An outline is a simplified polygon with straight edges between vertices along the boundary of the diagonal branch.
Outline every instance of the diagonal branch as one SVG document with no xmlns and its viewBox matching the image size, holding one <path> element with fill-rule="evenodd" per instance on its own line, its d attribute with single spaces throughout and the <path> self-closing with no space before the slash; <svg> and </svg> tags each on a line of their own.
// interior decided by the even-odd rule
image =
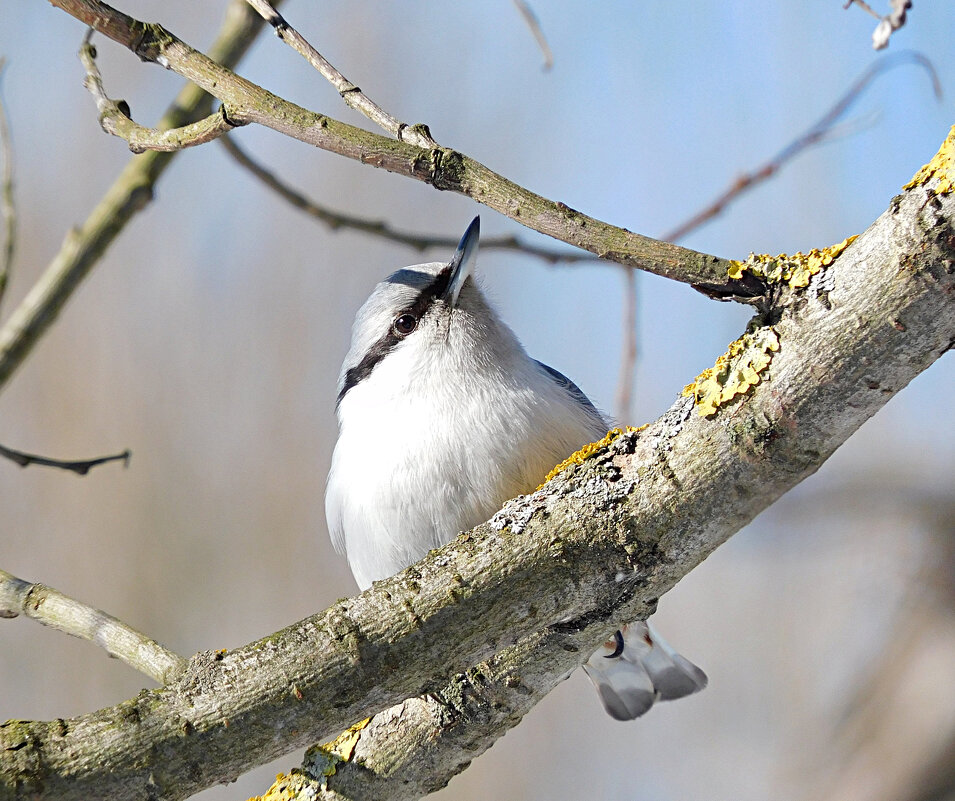
<svg viewBox="0 0 955 801">
<path fill-rule="evenodd" d="M 438 147 L 425 125 L 409 126 L 395 118 L 367 97 L 356 85 L 349 81 L 332 65 L 294 28 L 283 17 L 268 0 L 246 0 L 273 28 L 278 38 L 285 42 L 300 54 L 324 77 L 335 87 L 347 105 L 357 110 L 397 139 L 406 141 L 423 148 Z"/>
<path fill-rule="evenodd" d="M 424 149 L 403 141 L 397 141 L 351 126 L 284 100 L 213 62 L 159 25 L 139 22 L 98 0 L 50 0 L 56 6 L 128 48 L 143 60 L 158 63 L 180 74 L 219 99 L 226 108 L 226 117 L 236 123 L 257 123 L 314 146 L 469 197 L 534 230 L 576 246 L 605 259 L 687 283 L 721 286 L 732 296 L 738 288 L 751 297 L 754 288 L 727 275 L 732 262 L 646 237 L 585 215 L 561 202 L 549 200 L 520 186 L 460 152 L 440 147 Z"/>
<path fill-rule="evenodd" d="M 355 732 L 346 751 L 331 745 L 309 751 L 301 769 L 278 777 L 272 790 L 283 789 L 282 798 L 307 798 L 322 801 L 353 801 L 387 797 L 396 801 L 418 798 L 442 786 L 521 718 L 552 686 L 547 680 L 529 682 L 537 691 L 527 691 L 526 671 L 537 671 L 549 663 L 546 637 L 533 648 L 517 654 L 518 648 L 503 651 L 488 663 L 455 680 L 447 692 L 410 700 L 375 716 L 367 726 Z M 461 719 L 477 721 L 475 736 L 464 741 L 459 730 Z M 749 429 L 750 422 L 741 419 L 730 428 L 737 432 Z M 792 399 L 780 397 L 776 415 L 789 405 Z M 825 279 L 830 288 L 838 284 L 834 274 Z M 469 693 L 453 692 L 456 686 L 468 687 Z M 734 484 L 733 491 L 746 492 L 743 486 Z M 947 224 L 937 235 L 948 236 Z M 952 270 L 948 268 L 948 281 L 953 281 Z M 828 289 L 821 300 L 828 303 Z M 692 522 L 682 530 L 693 531 Z M 949 318 L 955 316 L 949 303 Z M 491 732 L 484 731 L 489 719 Z M 783 411 L 783 419 L 793 420 Z M 400 718 L 400 728 L 392 723 Z M 881 389 L 877 381 L 871 387 Z M 508 694 L 514 686 L 518 692 Z M 674 476 L 676 485 L 682 480 Z"/>
<path fill-rule="evenodd" d="M 0 330 L 0 388 L 2 388 L 56 318 L 60 310 L 101 256 L 135 214 L 151 203 L 153 187 L 176 154 L 150 151 L 132 159 L 82 225 L 68 233 L 59 252 Z M 234 0 L 228 11 L 220 33 L 210 49 L 210 59 L 225 65 L 234 64 L 241 58 L 261 29 L 263 23 L 245 4 L 244 0 Z M 212 99 L 200 87 L 190 84 L 181 91 L 160 122 L 160 127 L 173 128 L 184 126 L 208 114 Z M 109 17 L 103 17 L 103 24 L 109 24 Z"/>
<path fill-rule="evenodd" d="M 690 233 L 720 214 L 734 201 L 776 174 L 789 162 L 808 149 L 828 140 L 836 125 L 877 77 L 897 66 L 912 63 L 925 69 L 929 76 L 936 99 L 941 100 L 941 84 L 932 63 L 921 53 L 905 52 L 893 57 L 884 58 L 869 67 L 831 107 L 812 126 L 781 149 L 776 155 L 760 166 L 736 178 L 716 199 L 662 236 L 665 241 L 678 242 Z M 624 296 L 623 327 L 624 344 L 618 378 L 615 407 L 621 420 L 627 419 L 631 404 L 631 388 L 633 384 L 637 351 L 635 322 L 637 297 L 634 276 L 627 276 Z"/>
<path fill-rule="evenodd" d="M 187 665 L 187 661 L 150 638 L 109 615 L 61 593 L 51 587 L 22 580 L 0 569 L 0 618 L 13 618 L 22 614 L 45 625 L 100 646 L 111 655 L 161 684 L 168 683 L 182 674 Z"/>
<path fill-rule="evenodd" d="M 0 798 L 72 799 L 181 798 L 295 748 L 320 740 L 412 696 L 436 691 L 453 676 L 540 631 L 565 640 L 554 667 L 568 671 L 578 666 L 617 624 L 650 614 L 656 600 L 725 540 L 818 467 L 869 417 L 952 346 L 955 336 L 955 198 L 948 166 L 955 130 L 943 154 L 869 229 L 802 289 L 781 290 L 771 325 L 779 345 L 757 381 L 707 418 L 694 413 L 694 399 L 683 397 L 645 431 L 624 433 L 563 470 L 537 492 L 511 502 L 493 518 L 403 572 L 319 614 L 234 652 L 197 654 L 180 680 L 110 708 L 61 722 L 11 722 L 0 726 Z M 544 693 L 546 682 L 531 671 L 523 675 L 530 693 Z M 500 733 L 496 730 L 473 745 L 479 750 Z"/>
<path fill-rule="evenodd" d="M 831 135 L 834 128 L 876 78 L 895 67 L 911 63 L 921 67 L 928 73 L 936 99 L 941 101 L 941 86 L 937 73 L 929 59 L 917 52 L 905 52 L 880 59 L 864 71 L 835 103 L 812 125 L 763 164 L 739 176 L 716 198 L 707 206 L 661 237 L 667 241 L 678 241 L 700 226 L 722 213 L 730 203 L 742 194 L 772 177 L 789 162 L 806 150 L 825 141 Z"/>
<path fill-rule="evenodd" d="M 545 36 L 537 16 L 529 3 L 524 0 L 514 0 L 515 6 L 534 37 L 541 51 L 544 60 L 542 67 L 544 71 L 549 71 L 553 66 L 553 54 Z"/>
</svg>

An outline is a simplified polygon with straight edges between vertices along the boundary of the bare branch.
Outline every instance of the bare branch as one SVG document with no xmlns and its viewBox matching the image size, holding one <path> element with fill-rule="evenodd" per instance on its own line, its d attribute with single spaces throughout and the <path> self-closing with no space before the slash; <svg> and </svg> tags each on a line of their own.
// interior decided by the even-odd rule
<svg viewBox="0 0 955 801">
<path fill-rule="evenodd" d="M 118 454 L 85 460 L 67 461 L 55 459 L 27 453 L 11 449 L 0 444 L 0 456 L 7 458 L 22 467 L 26 467 L 33 464 L 54 467 L 73 472 L 79 475 L 86 475 L 92 467 L 115 461 L 124 461 L 124 467 L 128 466 L 131 453 L 128 449 Z"/>
<path fill-rule="evenodd" d="M 158 24 L 147 24 L 130 18 L 98 0 L 50 0 L 55 5 L 132 50 L 139 58 L 164 65 L 221 99 L 228 118 L 235 123 L 258 123 L 291 137 L 331 152 L 431 184 L 436 188 L 461 193 L 534 230 L 589 251 L 602 258 L 687 283 L 724 287 L 728 296 L 741 284 L 727 275 L 733 264 L 729 261 L 645 237 L 585 215 L 563 203 L 551 201 L 520 186 L 457 151 L 440 147 L 426 150 L 403 141 L 397 141 L 351 126 L 284 100 L 224 68 L 192 48 Z"/>
<path fill-rule="evenodd" d="M 59 252 L 18 307 L 13 312 L 0 330 L 0 388 L 4 385 L 43 334 L 55 320 L 60 310 L 93 266 L 132 217 L 151 202 L 153 187 L 177 152 L 150 151 L 132 159 L 81 227 L 68 233 Z M 210 59 L 224 65 L 237 63 L 261 29 L 263 23 L 242 0 L 233 0 L 220 33 L 210 50 Z M 160 126 L 166 128 L 182 127 L 206 115 L 211 107 L 211 98 L 199 86 L 187 85 L 179 94 L 161 121 Z M 110 25 L 111 16 L 99 17 L 103 25 Z M 120 13 L 109 8 L 111 15 Z M 89 5 L 80 2 L 89 11 Z"/>
<path fill-rule="evenodd" d="M 115 618 L 44 585 L 25 581 L 0 569 L 0 618 L 13 618 L 22 614 L 42 624 L 95 644 L 106 650 L 109 654 L 161 684 L 171 682 L 183 673 L 187 665 L 186 660 Z"/>
<path fill-rule="evenodd" d="M 881 16 L 864 0 L 847 0 L 843 6 L 844 10 L 855 4 L 875 18 L 881 20 Z"/>
<path fill-rule="evenodd" d="M 711 203 L 684 222 L 665 234 L 662 238 L 668 241 L 678 241 L 697 228 L 723 212 L 729 204 L 744 192 L 765 181 L 771 177 L 790 161 L 809 148 L 827 140 L 834 127 L 876 78 L 888 71 L 904 64 L 913 63 L 925 69 L 931 80 L 936 98 L 941 99 L 941 88 L 937 74 L 932 64 L 924 55 L 912 51 L 883 58 L 870 66 L 830 108 L 823 116 L 766 162 L 753 170 L 738 177 Z"/>
<path fill-rule="evenodd" d="M 765 164 L 739 177 L 710 204 L 661 237 L 665 241 L 676 242 L 721 213 L 736 199 L 774 175 L 787 163 L 809 148 L 828 140 L 833 133 L 838 122 L 877 76 L 904 63 L 914 63 L 924 68 L 930 76 L 936 98 L 941 99 L 941 88 L 936 71 L 928 59 L 917 53 L 901 53 L 895 58 L 885 58 L 868 68 L 821 118 L 805 132 L 790 142 Z M 631 390 L 634 381 L 637 347 L 635 322 L 636 284 L 631 277 L 627 282 L 623 312 L 623 326 L 624 346 L 622 350 L 616 397 L 616 407 L 621 420 L 628 419 Z"/>
<path fill-rule="evenodd" d="M 292 205 L 312 217 L 324 223 L 332 230 L 347 229 L 354 230 L 406 246 L 420 252 L 430 248 L 454 249 L 458 241 L 449 237 L 432 236 L 396 230 L 389 223 L 379 220 L 370 220 L 336 211 L 320 205 L 297 190 L 289 186 L 257 162 L 237 144 L 234 137 L 225 136 L 219 140 L 239 165 L 245 168 L 270 189 Z M 559 250 L 532 245 L 513 236 L 481 238 L 481 250 L 505 250 L 523 253 L 554 264 L 597 260 L 594 255 L 573 250 Z"/>
<path fill-rule="evenodd" d="M 2 301 L 13 265 L 16 246 L 16 209 L 14 192 L 12 141 L 2 96 L 0 96 L 0 159 L 3 165 L 0 177 L 0 216 L 3 222 L 3 252 L 0 256 L 0 303 Z M 0 57 L 0 80 L 6 65 L 4 59 Z"/>
<path fill-rule="evenodd" d="M 131 119 L 129 107 L 125 100 L 115 101 L 106 96 L 100 72 L 95 62 L 96 50 L 89 42 L 94 29 L 90 28 L 79 51 L 79 56 L 87 73 L 84 85 L 94 98 L 99 115 L 99 122 L 104 131 L 127 141 L 132 152 L 137 154 L 150 150 L 169 152 L 206 143 L 226 133 L 236 127 L 226 117 L 221 107 L 203 119 L 178 128 L 162 130 L 140 126 Z"/>
<path fill-rule="evenodd" d="M 637 318 L 638 295 L 636 275 L 632 270 L 624 270 L 624 289 L 622 295 L 623 304 L 622 315 L 622 335 L 621 362 L 618 374 L 618 381 L 615 404 L 618 421 L 626 421 L 632 418 L 632 394 L 638 354 L 637 331 Z"/>
<path fill-rule="evenodd" d="M 526 0 L 514 0 L 514 4 L 532 33 L 543 55 L 544 60 L 543 65 L 543 71 L 549 71 L 554 65 L 553 55 L 536 14 Z"/>
<path fill-rule="evenodd" d="M 278 38 L 285 42 L 301 55 L 335 87 L 347 105 L 355 109 L 396 138 L 424 148 L 434 148 L 438 145 L 431 136 L 427 126 L 421 125 L 410 126 L 396 119 L 367 97 L 358 87 L 348 80 L 332 65 L 294 28 L 277 12 L 268 0 L 246 0 L 273 28 Z"/>
</svg>

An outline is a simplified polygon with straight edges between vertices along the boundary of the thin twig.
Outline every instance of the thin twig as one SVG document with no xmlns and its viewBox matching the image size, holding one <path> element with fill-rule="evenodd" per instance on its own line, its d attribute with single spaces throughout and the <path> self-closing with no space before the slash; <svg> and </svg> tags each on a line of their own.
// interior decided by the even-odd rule
<svg viewBox="0 0 955 801">
<path fill-rule="evenodd" d="M 870 6 L 863 0 L 847 0 L 843 7 L 844 11 L 854 4 L 858 6 L 875 18 L 881 20 L 881 16 Z"/>
<path fill-rule="evenodd" d="M 254 160 L 235 141 L 233 136 L 223 136 L 219 140 L 236 162 L 250 172 L 270 189 L 292 205 L 314 218 L 326 224 L 331 230 L 350 229 L 406 246 L 420 252 L 430 248 L 455 248 L 458 240 L 447 237 L 432 236 L 396 230 L 387 222 L 362 218 L 336 211 L 320 205 L 297 190 L 292 188 Z M 596 256 L 584 252 L 540 247 L 525 242 L 513 236 L 482 238 L 481 250 L 495 249 L 515 251 L 539 258 L 551 264 L 587 261 L 597 261 Z"/>
<path fill-rule="evenodd" d="M 547 41 L 537 16 L 526 0 L 514 0 L 514 4 L 532 33 L 542 53 L 544 60 L 542 67 L 544 71 L 549 71 L 553 66 L 554 61 L 552 52 Z"/>
<path fill-rule="evenodd" d="M 924 55 L 914 52 L 902 52 L 880 60 L 868 68 L 817 122 L 779 151 L 775 156 L 759 167 L 738 177 L 710 204 L 660 238 L 666 241 L 676 242 L 721 213 L 740 196 L 774 175 L 787 163 L 812 146 L 828 141 L 835 130 L 835 126 L 877 76 L 904 63 L 915 63 L 928 71 L 936 98 L 941 100 L 941 87 L 935 68 Z M 630 305 L 636 302 L 636 286 L 629 284 L 623 311 L 625 344 L 622 349 L 616 397 L 616 403 L 620 419 L 625 421 L 628 416 L 636 363 L 636 326 L 628 324 L 628 318 L 634 315 Z"/>
<path fill-rule="evenodd" d="M 632 399 L 638 353 L 637 325 L 638 290 L 635 270 L 623 270 L 624 282 L 622 320 L 622 331 L 623 343 L 621 349 L 621 359 L 615 403 L 617 418 L 620 422 L 625 423 L 632 418 Z"/>
<path fill-rule="evenodd" d="M 438 146 L 425 125 L 408 126 L 385 111 L 364 94 L 360 88 L 347 79 L 332 65 L 294 28 L 274 8 L 268 0 L 247 0 L 250 6 L 258 12 L 268 24 L 272 26 L 277 36 L 300 54 L 324 77 L 335 87 L 347 105 L 363 114 L 369 119 L 396 138 L 429 149 Z"/>
<path fill-rule="evenodd" d="M 104 131 L 127 141 L 132 153 L 142 153 L 148 150 L 167 152 L 175 151 L 212 141 L 236 127 L 227 118 L 224 108 L 220 107 L 210 115 L 196 122 L 177 128 L 162 130 L 145 127 L 134 122 L 131 118 L 128 104 L 124 100 L 115 101 L 108 97 L 103 86 L 101 74 L 95 62 L 97 52 L 90 42 L 93 30 L 89 28 L 78 55 L 87 73 L 84 85 L 94 98 L 99 115 L 99 122 Z"/>
<path fill-rule="evenodd" d="M 58 313 L 105 251 L 135 214 L 151 202 L 153 187 L 178 151 L 166 152 L 150 151 L 131 160 L 81 226 L 70 231 L 59 251 L 29 292 L 0 329 L 0 389 L 6 383 L 57 317 Z M 237 63 L 261 29 L 263 22 L 242 0 L 234 0 L 227 10 L 220 34 L 209 50 L 209 60 L 219 68 Z M 209 112 L 212 98 L 201 88 L 190 82 L 182 89 L 160 122 L 161 128 L 174 128 L 187 125 Z"/>
<path fill-rule="evenodd" d="M 14 191 L 12 141 L 2 96 L 0 96 L 0 159 L 3 165 L 0 181 L 0 215 L 3 221 L 3 235 L 4 243 L 2 255 L 0 255 L 0 303 L 2 301 L 13 265 L 16 245 L 16 229 L 17 223 Z M 5 59 L 0 58 L 0 79 L 6 65 Z"/>
<path fill-rule="evenodd" d="M 0 569 L 0 618 L 12 618 L 22 614 L 42 624 L 79 638 L 87 640 L 105 649 L 109 654 L 161 684 L 166 684 L 179 676 L 185 669 L 187 661 L 142 633 L 137 631 L 110 615 L 67 596 L 46 585 L 24 581 Z"/>
<path fill-rule="evenodd" d="M 92 467 L 115 461 L 123 461 L 124 467 L 128 466 L 131 455 L 131 451 L 127 449 L 121 453 L 87 460 L 69 461 L 54 459 L 11 449 L 0 444 L 0 456 L 7 458 L 22 467 L 26 467 L 30 465 L 38 465 L 54 467 L 73 472 L 79 475 L 86 475 Z"/>
<path fill-rule="evenodd" d="M 662 237 L 666 241 L 677 242 L 690 232 L 724 211 L 727 205 L 743 193 L 771 177 L 787 163 L 808 148 L 826 141 L 835 125 L 854 104 L 875 78 L 891 69 L 906 63 L 914 63 L 924 68 L 930 76 L 936 98 L 941 99 L 941 88 L 937 74 L 932 64 L 924 55 L 914 52 L 905 52 L 883 58 L 869 67 L 831 107 L 828 111 L 803 133 L 788 144 L 769 160 L 755 169 L 738 177 L 710 204 Z"/>
</svg>

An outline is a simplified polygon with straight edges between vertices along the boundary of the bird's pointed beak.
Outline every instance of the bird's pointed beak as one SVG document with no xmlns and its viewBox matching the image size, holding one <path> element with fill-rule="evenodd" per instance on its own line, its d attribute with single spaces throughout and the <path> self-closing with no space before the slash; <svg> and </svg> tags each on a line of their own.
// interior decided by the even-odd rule
<svg viewBox="0 0 955 801">
<path fill-rule="evenodd" d="M 451 277 L 444 297 L 452 308 L 456 305 L 459 295 L 464 284 L 475 270 L 480 234 L 480 217 L 476 216 L 472 221 L 465 232 L 449 264 L 451 271 Z"/>
</svg>

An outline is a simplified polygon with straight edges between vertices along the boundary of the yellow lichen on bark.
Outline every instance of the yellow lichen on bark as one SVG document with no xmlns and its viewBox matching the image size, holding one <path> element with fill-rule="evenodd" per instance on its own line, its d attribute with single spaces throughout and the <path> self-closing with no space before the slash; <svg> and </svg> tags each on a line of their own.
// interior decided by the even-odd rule
<svg viewBox="0 0 955 801">
<path fill-rule="evenodd" d="M 541 489 L 544 485 L 570 466 L 582 464 L 587 459 L 607 447 L 617 438 L 625 433 L 632 433 L 644 430 L 648 424 L 638 427 L 627 426 L 612 429 L 600 440 L 587 444 L 557 465 L 549 472 L 537 489 Z"/>
<path fill-rule="evenodd" d="M 314 796 L 316 779 L 323 788 L 327 779 L 335 774 L 340 763 L 350 761 L 361 736 L 361 732 L 370 722 L 371 718 L 367 718 L 350 727 L 331 742 L 314 746 L 306 751 L 305 760 L 308 766 L 308 772 L 296 769 L 289 774 L 280 773 L 264 795 L 252 797 L 249 801 L 300 801 L 300 799 Z"/>
<path fill-rule="evenodd" d="M 801 251 L 791 255 L 783 254 L 775 255 L 751 253 L 746 261 L 733 261 L 728 271 L 729 278 L 739 279 L 747 271 L 769 284 L 787 283 L 793 290 L 808 286 L 811 276 L 819 272 L 841 254 L 858 236 L 851 236 L 832 246 L 825 248 L 814 248 L 804 255 Z"/>
<path fill-rule="evenodd" d="M 934 187 L 933 192 L 938 195 L 951 193 L 955 187 L 955 126 L 953 126 L 940 148 L 931 161 L 920 169 L 909 183 L 902 188 L 908 190 L 937 178 L 939 183 Z"/>
<path fill-rule="evenodd" d="M 273 783 L 264 795 L 251 797 L 248 801 L 299 801 L 306 796 L 302 791 L 312 789 L 311 780 L 299 771 L 292 771 L 291 774 L 279 773 Z"/>
<path fill-rule="evenodd" d="M 745 393 L 761 380 L 760 375 L 770 364 L 773 352 L 779 349 L 779 337 L 771 326 L 765 326 L 744 334 L 741 338 L 731 343 L 726 353 L 719 357 L 714 367 L 704 370 L 695 381 L 684 388 L 681 395 L 694 398 L 695 405 L 700 415 L 706 417 L 714 415 L 718 408 L 737 396 Z"/>
<path fill-rule="evenodd" d="M 350 727 L 332 741 L 311 747 L 306 754 L 306 762 L 311 763 L 311 770 L 314 775 L 327 777 L 335 774 L 338 763 L 350 761 L 360 738 L 362 729 L 366 727 L 371 719 L 367 718 Z"/>
</svg>

